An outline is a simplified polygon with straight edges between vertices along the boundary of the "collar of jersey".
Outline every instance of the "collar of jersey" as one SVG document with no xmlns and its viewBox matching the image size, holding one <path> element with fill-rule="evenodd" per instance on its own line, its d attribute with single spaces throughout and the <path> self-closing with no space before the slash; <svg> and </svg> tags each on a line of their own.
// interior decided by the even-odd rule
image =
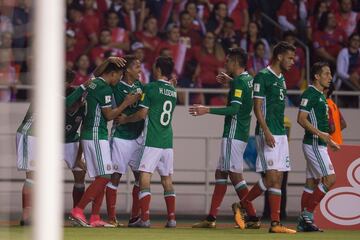
<svg viewBox="0 0 360 240">
<path fill-rule="evenodd" d="M 282 73 L 279 74 L 281 75 L 277 75 L 271 68 L 270 66 L 271 65 L 267 66 L 267 69 L 278 78 L 281 78 L 282 77 Z"/>
<path fill-rule="evenodd" d="M 322 94 L 324 93 L 318 89 L 313 85 L 309 85 L 309 87 L 315 88 L 314 89 Z"/>
<path fill-rule="evenodd" d="M 131 85 L 130 85 L 124 81 L 122 80 L 119 82 L 123 84 L 126 86 L 130 87 L 134 87 L 134 83 Z"/>
<path fill-rule="evenodd" d="M 106 83 L 107 83 L 106 80 L 101 77 L 96 77 L 99 79 L 105 82 Z"/>
<path fill-rule="evenodd" d="M 169 84 L 170 84 L 170 82 L 163 79 L 158 79 L 158 81 L 163 82 Z"/>
</svg>

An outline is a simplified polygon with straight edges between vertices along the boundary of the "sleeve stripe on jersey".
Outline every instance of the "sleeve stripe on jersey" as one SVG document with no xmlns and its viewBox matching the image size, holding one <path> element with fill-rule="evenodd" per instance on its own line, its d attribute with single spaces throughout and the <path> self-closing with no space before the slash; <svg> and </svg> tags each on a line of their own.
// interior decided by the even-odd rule
<svg viewBox="0 0 360 240">
<path fill-rule="evenodd" d="M 299 109 L 299 111 L 310 113 L 310 112 L 304 109 Z"/>
<path fill-rule="evenodd" d="M 239 101 L 234 100 L 232 101 L 230 102 L 233 103 L 243 104 Z"/>
<path fill-rule="evenodd" d="M 111 103 L 110 105 L 107 105 L 101 106 L 101 108 L 105 108 L 112 107 Z"/>
<path fill-rule="evenodd" d="M 264 98 L 266 97 L 262 96 L 253 96 L 253 98 L 265 99 Z"/>
<path fill-rule="evenodd" d="M 139 106 L 145 108 L 149 108 L 149 107 L 142 104 L 139 104 Z"/>
</svg>

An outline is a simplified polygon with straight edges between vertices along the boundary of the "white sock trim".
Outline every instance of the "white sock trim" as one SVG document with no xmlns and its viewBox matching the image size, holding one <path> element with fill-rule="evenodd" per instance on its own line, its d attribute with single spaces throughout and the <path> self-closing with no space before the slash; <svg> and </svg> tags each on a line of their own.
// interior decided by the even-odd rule
<svg viewBox="0 0 360 240">
<path fill-rule="evenodd" d="M 327 193 L 327 187 L 322 183 L 320 183 L 319 182 L 318 187 L 320 190 L 321 191 L 325 194 Z"/>
<path fill-rule="evenodd" d="M 79 167 L 75 167 L 71 170 L 73 171 L 78 172 L 85 171 Z"/>
<path fill-rule="evenodd" d="M 245 180 L 243 180 L 241 181 L 234 186 L 235 190 L 243 186 L 246 186 L 247 185 Z"/>
<path fill-rule="evenodd" d="M 74 186 L 76 188 L 80 188 L 78 189 L 85 188 L 85 184 L 84 183 L 80 184 L 82 183 L 75 183 Z"/>
<path fill-rule="evenodd" d="M 263 182 L 263 180 L 261 177 L 259 181 L 258 180 L 259 187 L 260 187 L 262 191 L 266 191 L 267 189 Z"/>
<path fill-rule="evenodd" d="M 140 192 L 139 195 L 139 199 L 141 199 L 149 195 L 151 195 L 151 192 Z"/>
<path fill-rule="evenodd" d="M 25 182 L 29 184 L 34 184 L 34 180 L 30 179 L 25 179 Z"/>
<path fill-rule="evenodd" d="M 306 187 L 305 186 L 303 191 L 311 194 L 315 191 L 314 190 Z"/>
<path fill-rule="evenodd" d="M 222 183 L 226 184 L 227 183 L 227 179 L 217 179 L 216 178 L 215 183 Z"/>
<path fill-rule="evenodd" d="M 113 185 L 110 181 L 106 186 L 114 190 L 117 190 L 118 186 Z"/>
<path fill-rule="evenodd" d="M 281 195 L 282 191 L 281 193 L 281 189 L 271 188 L 269 188 L 268 191 L 276 194 Z"/>
</svg>

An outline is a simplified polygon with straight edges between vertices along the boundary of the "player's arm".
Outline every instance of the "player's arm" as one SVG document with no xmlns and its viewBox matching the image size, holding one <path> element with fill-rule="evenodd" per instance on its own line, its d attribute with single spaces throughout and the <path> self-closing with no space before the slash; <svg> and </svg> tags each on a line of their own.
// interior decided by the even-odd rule
<svg viewBox="0 0 360 240">
<path fill-rule="evenodd" d="M 96 68 L 93 73 L 94 76 L 97 77 L 101 76 L 104 71 L 108 65 L 110 63 L 114 63 L 119 67 L 124 67 L 126 63 L 126 60 L 122 58 L 118 57 L 109 57 L 97 67 Z"/>
<path fill-rule="evenodd" d="M 261 98 L 254 98 L 254 112 L 257 120 L 260 126 L 264 133 L 265 138 L 267 145 L 271 147 L 275 147 L 275 139 L 272 134 L 266 123 L 265 118 L 262 111 L 263 99 Z"/>
<path fill-rule="evenodd" d="M 138 101 L 141 95 L 139 94 L 128 94 L 125 98 L 123 102 L 118 106 L 116 108 L 112 108 L 111 105 L 111 104 L 102 108 L 102 112 L 105 118 L 109 121 L 113 120 L 121 114 L 129 105 L 133 104 L 137 101 Z"/>
<path fill-rule="evenodd" d="M 340 149 L 340 148 L 336 143 L 331 140 L 331 136 L 328 133 L 320 131 L 320 130 L 316 128 L 309 122 L 308 118 L 309 112 L 300 109 L 300 110 L 298 113 L 297 122 L 306 130 L 322 139 L 324 142 L 328 144 L 331 148 L 335 150 Z"/>
<path fill-rule="evenodd" d="M 234 115 L 238 112 L 240 108 L 240 104 L 234 102 L 229 106 L 221 108 L 214 108 L 208 107 L 201 105 L 196 104 L 189 108 L 189 113 L 194 116 L 200 116 L 205 114 L 224 115 Z"/>
<path fill-rule="evenodd" d="M 332 112 L 331 107 L 328 112 L 329 114 L 329 121 L 328 119 L 329 127 L 329 133 L 331 134 L 335 132 L 335 125 L 333 115 L 333 110 Z"/>
<path fill-rule="evenodd" d="M 86 88 L 84 85 L 80 85 L 79 87 L 68 96 L 66 98 L 66 108 L 70 107 L 71 106 L 81 98 L 83 93 L 85 92 Z"/>
<path fill-rule="evenodd" d="M 263 131 L 264 133 L 265 140 L 268 146 L 273 147 L 275 147 L 275 139 L 267 125 L 264 115 L 262 111 L 262 107 L 264 103 L 265 93 L 265 82 L 261 74 L 260 73 L 255 76 L 254 81 L 254 109 L 254 113 L 258 123 Z"/>
<path fill-rule="evenodd" d="M 148 113 L 148 108 L 142 107 L 140 110 L 133 114 L 128 116 L 124 115 L 122 115 L 117 118 L 117 121 L 119 124 L 123 124 L 133 122 L 137 122 L 142 120 L 145 119 Z"/>
</svg>

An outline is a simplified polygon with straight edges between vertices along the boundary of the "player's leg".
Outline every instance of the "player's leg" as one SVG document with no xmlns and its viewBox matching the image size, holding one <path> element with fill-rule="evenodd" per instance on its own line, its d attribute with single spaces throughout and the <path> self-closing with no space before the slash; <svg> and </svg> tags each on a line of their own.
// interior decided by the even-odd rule
<svg viewBox="0 0 360 240">
<path fill-rule="evenodd" d="M 85 191 L 85 179 L 86 171 L 83 170 L 79 168 L 75 167 L 72 171 L 74 179 L 74 183 L 72 195 L 73 199 L 73 207 L 75 207 L 79 202 L 83 195 Z"/>
<path fill-rule="evenodd" d="M 122 174 L 118 173 L 119 172 L 114 172 L 111 176 L 111 178 L 109 182 L 106 186 L 106 191 L 105 189 L 106 195 L 106 202 L 108 218 L 109 222 L 113 222 L 115 225 L 117 221 L 116 214 L 116 205 L 117 193 L 118 185 L 119 185 Z"/>
<path fill-rule="evenodd" d="M 317 180 L 314 178 L 307 178 L 305 184 L 303 192 L 301 198 L 301 212 L 309 207 L 309 203 L 312 196 L 314 190 L 317 184 Z"/>
<path fill-rule="evenodd" d="M 163 149 L 150 147 L 145 146 L 141 154 L 139 167 L 138 169 L 140 173 L 139 182 L 140 187 L 139 198 L 139 202 L 141 214 L 141 220 L 137 226 L 140 227 L 150 227 L 149 206 L 150 206 L 151 196 L 150 185 L 152 173 L 154 172 L 161 158 Z"/>
<path fill-rule="evenodd" d="M 71 214 L 71 218 L 78 223 L 83 226 L 89 226 L 83 213 L 84 208 L 93 200 L 97 204 L 93 210 L 91 219 L 93 220 L 92 225 L 101 226 L 96 223 L 101 223 L 102 227 L 104 225 L 97 213 L 101 205 L 103 197 L 106 184 L 110 181 L 110 177 L 113 172 L 112 169 L 112 164 L 110 154 L 110 148 L 109 144 L 107 140 L 82 140 L 84 154 L 87 165 L 89 176 L 95 179 L 86 190 L 83 196 L 75 208 L 72 209 Z"/>
<path fill-rule="evenodd" d="M 23 209 L 22 213 L 22 217 L 20 223 L 20 225 L 24 226 L 25 225 L 29 225 L 30 223 L 31 214 L 32 200 L 32 192 L 34 180 L 33 175 L 35 174 L 31 171 L 27 171 L 29 172 L 26 172 L 26 178 L 23 185 L 22 192 L 22 209 Z"/>
<path fill-rule="evenodd" d="M 139 175 L 140 175 L 138 171 L 133 171 L 133 173 L 135 180 L 132 191 L 132 206 L 131 213 L 130 217 L 129 222 L 130 225 L 136 222 L 140 219 L 140 213 L 139 194 L 140 190 L 139 183 Z"/>
<path fill-rule="evenodd" d="M 164 189 L 164 197 L 167 209 L 167 223 L 165 226 L 165 227 L 172 228 L 176 227 L 175 210 L 175 205 L 176 197 L 172 182 L 172 178 L 170 174 L 169 176 L 161 176 L 161 182 Z"/>
</svg>

